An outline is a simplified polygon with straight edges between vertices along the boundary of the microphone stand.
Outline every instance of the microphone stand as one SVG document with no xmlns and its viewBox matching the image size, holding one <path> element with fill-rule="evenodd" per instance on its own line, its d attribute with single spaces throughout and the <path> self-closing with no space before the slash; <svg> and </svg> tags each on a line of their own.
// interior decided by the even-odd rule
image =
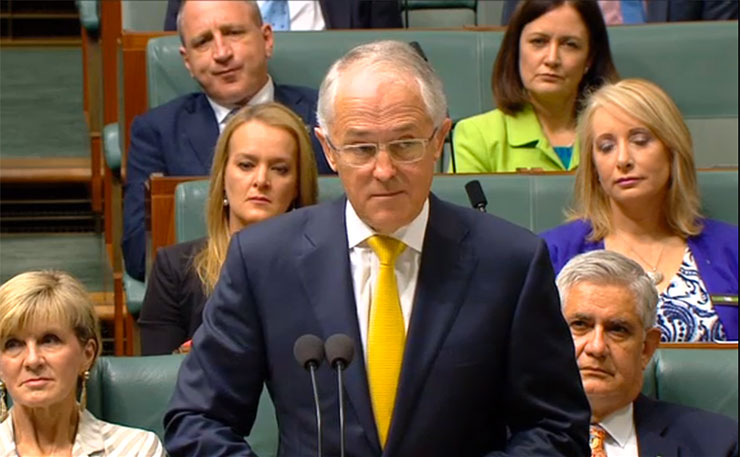
<svg viewBox="0 0 740 457">
<path fill-rule="evenodd" d="M 315 363 L 309 363 L 309 369 L 312 386 L 313 393 L 316 412 L 317 428 L 317 456 L 322 457 L 322 421 L 320 409 L 320 404 L 318 394 L 317 382 L 316 377 L 316 367 Z"/>
</svg>

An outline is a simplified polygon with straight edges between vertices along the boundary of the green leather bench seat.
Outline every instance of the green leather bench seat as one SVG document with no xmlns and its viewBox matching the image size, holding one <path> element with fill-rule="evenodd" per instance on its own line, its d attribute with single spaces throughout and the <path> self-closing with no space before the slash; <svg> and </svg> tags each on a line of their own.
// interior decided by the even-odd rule
<svg viewBox="0 0 740 457">
<path fill-rule="evenodd" d="M 163 438 L 163 418 L 176 383 L 177 373 L 183 356 L 176 355 L 141 357 L 102 357 L 96 365 L 88 385 L 88 407 L 98 417 L 107 421 L 151 430 Z M 660 348 L 645 371 L 643 393 L 654 398 L 696 407 L 725 414 L 738 420 L 738 357 L 737 344 L 727 348 L 714 349 Z M 267 392 L 263 391 L 255 424 L 249 440 L 259 456 L 276 456 L 278 434 L 274 408 Z"/>
<path fill-rule="evenodd" d="M 574 175 L 558 174 L 530 175 L 526 174 L 503 173 L 497 174 L 435 175 L 431 190 L 442 199 L 464 206 L 470 206 L 464 185 L 475 178 L 480 182 L 488 201 L 487 211 L 538 233 L 561 224 L 565 218 L 565 210 L 570 205 Z M 706 216 L 738 225 L 738 170 L 698 171 L 698 180 L 701 192 L 703 212 Z M 178 241 L 185 241 L 204 236 L 206 232 L 203 214 L 208 188 L 208 180 L 199 180 L 178 184 L 175 194 L 176 237 Z M 320 176 L 319 181 L 319 201 L 328 201 L 344 194 L 340 179 L 335 176 Z"/>
<path fill-rule="evenodd" d="M 652 80 L 667 90 L 682 111 L 694 136 L 697 164 L 702 167 L 737 164 L 738 135 L 737 130 L 738 100 L 738 29 L 736 21 L 657 24 L 609 28 L 610 43 L 617 67 L 623 77 L 640 77 Z M 503 37 L 503 31 L 420 30 L 358 30 L 354 31 L 275 32 L 275 53 L 269 63 L 270 72 L 278 83 L 318 87 L 330 64 L 354 45 L 378 39 L 393 39 L 418 42 L 444 82 L 451 119 L 457 120 L 486 111 L 494 107 L 490 84 L 492 68 Z M 147 70 L 149 106 L 155 107 L 177 96 L 200 89 L 184 68 L 179 52 L 179 39 L 175 35 L 150 40 L 148 47 Z"/>
<path fill-rule="evenodd" d="M 98 0 L 76 0 L 75 3 L 78 10 L 79 18 L 82 26 L 89 34 L 93 35 L 97 34 L 100 28 L 99 4 Z"/>
</svg>

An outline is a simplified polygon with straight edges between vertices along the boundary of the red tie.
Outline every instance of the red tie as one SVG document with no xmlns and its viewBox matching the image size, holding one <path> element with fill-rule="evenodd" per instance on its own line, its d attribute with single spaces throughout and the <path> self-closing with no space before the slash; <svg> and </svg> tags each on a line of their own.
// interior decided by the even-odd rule
<svg viewBox="0 0 740 457">
<path fill-rule="evenodd" d="M 591 457 L 607 457 L 605 446 L 605 440 L 607 435 L 605 430 L 599 425 L 592 424 L 590 427 L 590 438 L 589 443 L 591 451 Z"/>
</svg>

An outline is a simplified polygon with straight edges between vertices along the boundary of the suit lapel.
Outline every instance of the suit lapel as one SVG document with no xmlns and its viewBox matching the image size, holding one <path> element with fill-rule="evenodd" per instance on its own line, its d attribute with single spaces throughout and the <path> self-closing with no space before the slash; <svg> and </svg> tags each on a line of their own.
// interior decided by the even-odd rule
<svg viewBox="0 0 740 457">
<path fill-rule="evenodd" d="M 680 456 L 680 447 L 675 441 L 668 439 L 663 436 L 667 425 L 666 418 L 661 415 L 658 409 L 655 408 L 655 402 L 641 394 L 634 403 L 634 408 L 633 413 L 640 457 L 673 456 Z"/>
<path fill-rule="evenodd" d="M 370 443 L 380 454 L 380 448 L 373 414 L 369 398 L 369 392 L 359 329 L 352 281 L 344 211 L 347 199 L 341 198 L 325 205 L 322 211 L 310 220 L 304 235 L 304 245 L 298 257 L 298 272 L 315 315 L 322 328 L 321 338 L 325 339 L 336 333 L 343 333 L 351 337 L 355 344 L 355 359 L 345 373 L 345 387 L 349 402 L 356 413 Z"/>
<path fill-rule="evenodd" d="M 459 222 L 459 217 L 432 194 L 430 200 L 430 215 L 425 236 L 417 287 L 407 339 L 387 450 L 402 443 L 404 431 L 408 427 L 425 380 L 454 321 L 465 296 L 475 263 L 472 250 L 464 241 L 469 230 Z"/>
<path fill-rule="evenodd" d="M 185 143 L 189 145 L 195 155 L 203 168 L 210 171 L 216 143 L 219 133 L 218 127 L 213 110 L 204 94 L 199 94 L 185 110 L 184 127 L 181 134 L 185 139 Z M 185 151 L 181 151 L 180 154 L 185 154 Z"/>
</svg>

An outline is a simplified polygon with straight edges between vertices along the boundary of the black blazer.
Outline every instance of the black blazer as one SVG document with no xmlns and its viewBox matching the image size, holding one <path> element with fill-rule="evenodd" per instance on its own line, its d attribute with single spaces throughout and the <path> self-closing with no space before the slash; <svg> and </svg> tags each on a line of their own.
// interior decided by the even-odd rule
<svg viewBox="0 0 740 457">
<path fill-rule="evenodd" d="M 319 0 L 327 29 L 348 29 L 353 28 L 357 29 L 376 28 L 402 28 L 402 22 L 399 2 L 392 0 Z M 164 30 L 176 30 L 176 17 L 182 0 L 168 0 L 164 26 Z"/>
<path fill-rule="evenodd" d="M 195 331 L 201 324 L 203 308 L 207 298 L 204 293 L 202 283 L 196 273 L 192 263 L 195 256 L 205 246 L 206 237 L 195 240 L 159 248 L 152 270 L 148 279 L 144 300 L 138 322 L 140 330 L 142 355 L 170 354 L 184 342 L 192 338 Z"/>
<path fill-rule="evenodd" d="M 491 215 L 450 204 L 430 196 L 430 212 L 392 422 L 385 450 L 381 450 L 372 410 L 355 303 L 345 225 L 345 199 L 304 208 L 264 221 L 233 236 L 219 282 L 204 310 L 203 323 L 193 337 L 193 349 L 181 365 L 177 385 L 165 419 L 165 443 L 170 456 L 210 456 L 253 455 L 243 437 L 249 434 L 265 382 L 274 403 L 280 431 L 279 456 L 316 455 L 316 430 L 311 383 L 305 370 L 293 358 L 294 341 L 308 332 L 325 339 L 338 332 L 348 335 L 356 342 L 354 360 L 345 372 L 347 456 L 464 457 L 501 455 L 522 456 L 589 456 L 588 427 L 590 412 L 578 372 L 571 335 L 562 316 L 546 244 L 530 232 Z M 336 373 L 324 363 L 318 370 L 318 386 L 324 425 L 324 455 L 339 456 Z"/>
<path fill-rule="evenodd" d="M 738 421 L 719 414 L 662 401 L 655 401 L 641 394 L 634 403 L 633 413 L 640 457 L 678 457 L 704 456 L 721 457 L 738 457 Z"/>
</svg>

